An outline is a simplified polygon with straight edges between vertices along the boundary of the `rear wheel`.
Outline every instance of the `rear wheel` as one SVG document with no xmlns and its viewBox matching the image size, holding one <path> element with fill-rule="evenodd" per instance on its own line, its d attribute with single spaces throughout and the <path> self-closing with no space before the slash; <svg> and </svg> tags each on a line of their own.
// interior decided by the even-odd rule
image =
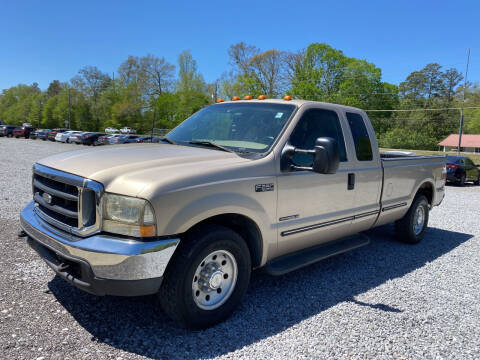
<svg viewBox="0 0 480 360">
<path fill-rule="evenodd" d="M 238 234 L 227 228 L 219 226 L 205 226 L 194 232 L 185 243 L 181 244 L 166 272 L 159 294 L 160 303 L 166 314 L 183 327 L 198 329 L 209 327 L 222 321 L 228 317 L 240 303 L 248 287 L 251 269 L 251 263 L 249 251 L 245 242 Z"/>
<path fill-rule="evenodd" d="M 429 214 L 429 206 L 427 198 L 423 195 L 417 195 L 414 200 L 410 208 L 403 218 L 395 222 L 396 233 L 399 240 L 411 244 L 415 244 L 419 242 L 423 239 L 426 228 L 428 224 Z"/>
<path fill-rule="evenodd" d="M 465 186 L 466 177 L 465 174 L 462 174 L 459 180 L 458 181 L 458 185 L 463 187 L 464 186 Z"/>
</svg>

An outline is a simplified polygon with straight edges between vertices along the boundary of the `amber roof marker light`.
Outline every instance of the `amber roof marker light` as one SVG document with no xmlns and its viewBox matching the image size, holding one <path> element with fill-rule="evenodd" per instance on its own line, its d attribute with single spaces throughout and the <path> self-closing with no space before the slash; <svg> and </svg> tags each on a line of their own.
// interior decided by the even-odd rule
<svg viewBox="0 0 480 360">
<path fill-rule="evenodd" d="M 219 103 L 224 102 L 224 99 L 220 98 L 218 98 L 216 102 Z"/>
<path fill-rule="evenodd" d="M 285 95 L 283 99 L 287 101 L 293 100 L 292 99 L 292 97 L 288 95 L 286 95 L 286 97 Z"/>
<path fill-rule="evenodd" d="M 236 96 L 235 95 L 232 99 L 232 101 L 236 101 L 240 100 L 240 97 Z"/>
<path fill-rule="evenodd" d="M 252 96 L 248 95 L 244 97 L 244 100 L 251 100 L 252 98 Z"/>
<path fill-rule="evenodd" d="M 266 99 L 265 95 L 259 95 L 257 99 L 259 100 L 263 100 Z"/>
</svg>

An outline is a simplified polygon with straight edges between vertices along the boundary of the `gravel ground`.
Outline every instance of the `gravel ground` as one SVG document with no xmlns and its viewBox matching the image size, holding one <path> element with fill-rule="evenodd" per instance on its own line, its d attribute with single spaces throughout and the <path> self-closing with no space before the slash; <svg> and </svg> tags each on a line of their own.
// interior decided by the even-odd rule
<svg viewBox="0 0 480 360">
<path fill-rule="evenodd" d="M 393 227 L 386 226 L 367 232 L 372 241 L 371 245 L 280 277 L 272 277 L 259 272 L 255 273 L 243 304 L 229 320 L 211 329 L 195 332 L 179 329 L 160 311 L 154 296 L 138 298 L 97 297 L 81 292 L 55 276 L 26 244 L 24 239 L 17 238 L 19 210 L 31 199 L 31 166 L 34 161 L 48 155 L 77 148 L 73 145 L 18 139 L 0 138 L 0 232 L 2 236 L 0 243 L 0 346 L 0 359 L 138 359 L 142 358 L 189 359 L 213 358 L 286 359 L 296 358 L 377 359 L 405 358 L 410 359 L 480 359 L 480 187 L 470 186 L 463 188 L 448 186 L 445 202 L 431 213 L 430 226 L 423 242 L 415 247 L 392 241 Z"/>
</svg>

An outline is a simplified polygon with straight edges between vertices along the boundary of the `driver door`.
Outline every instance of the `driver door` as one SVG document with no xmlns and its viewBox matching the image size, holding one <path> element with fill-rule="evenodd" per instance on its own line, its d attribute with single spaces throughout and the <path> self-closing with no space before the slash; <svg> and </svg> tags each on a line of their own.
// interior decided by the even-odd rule
<svg viewBox="0 0 480 360">
<path fill-rule="evenodd" d="M 320 244 L 349 234 L 353 218 L 355 190 L 348 187 L 349 174 L 353 173 L 352 164 L 347 155 L 344 136 L 346 125 L 342 116 L 334 110 L 319 108 L 311 108 L 304 111 L 289 138 L 289 143 L 297 148 L 306 149 L 313 149 L 317 138 L 322 137 L 330 137 L 337 140 L 340 156 L 340 165 L 338 171 L 334 174 L 321 174 L 310 171 L 294 171 L 280 174 L 277 179 L 278 193 L 278 256 L 294 251 Z M 306 154 L 296 154 L 293 158 L 294 164 L 300 166 L 312 166 L 313 156 Z"/>
</svg>

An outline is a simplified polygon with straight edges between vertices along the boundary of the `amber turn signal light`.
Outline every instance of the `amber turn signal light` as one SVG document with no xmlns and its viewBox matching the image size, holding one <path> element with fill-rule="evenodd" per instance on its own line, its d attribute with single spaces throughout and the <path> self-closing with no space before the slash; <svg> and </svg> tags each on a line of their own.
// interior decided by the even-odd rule
<svg viewBox="0 0 480 360">
<path fill-rule="evenodd" d="M 244 97 L 244 100 L 251 100 L 252 98 L 252 96 L 248 95 Z"/>
<path fill-rule="evenodd" d="M 224 102 L 224 99 L 218 98 L 217 100 L 217 104 L 218 103 Z"/>
<path fill-rule="evenodd" d="M 234 101 L 240 100 L 240 97 L 236 96 L 235 96 L 231 99 Z"/>
<path fill-rule="evenodd" d="M 283 99 L 288 101 L 293 99 L 292 98 L 292 97 L 288 95 L 286 97 L 285 95 Z"/>
<path fill-rule="evenodd" d="M 266 99 L 265 95 L 259 95 L 258 98 L 259 100 L 263 100 Z"/>
<path fill-rule="evenodd" d="M 139 226 L 139 233 L 141 237 L 151 237 L 155 236 L 155 226 L 153 225 L 142 225 L 144 226 Z"/>
</svg>

